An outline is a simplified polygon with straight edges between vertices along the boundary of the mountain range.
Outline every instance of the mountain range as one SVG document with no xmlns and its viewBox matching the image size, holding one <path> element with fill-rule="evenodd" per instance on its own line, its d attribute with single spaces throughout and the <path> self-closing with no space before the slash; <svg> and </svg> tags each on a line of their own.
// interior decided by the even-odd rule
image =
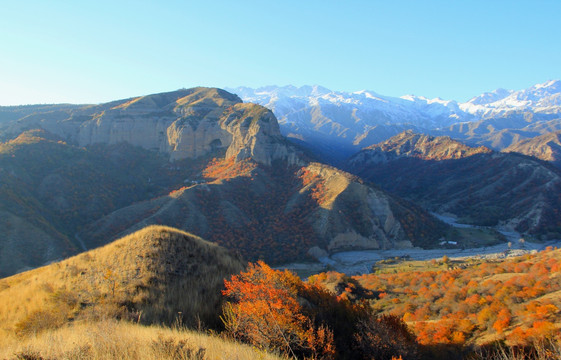
<svg viewBox="0 0 561 360">
<path fill-rule="evenodd" d="M 405 130 L 411 130 L 436 136 L 445 135 L 464 141 L 472 145 L 483 145 L 497 150 L 501 150 L 519 141 L 561 129 L 561 81 L 553 80 L 518 91 L 500 89 L 479 95 L 462 104 L 453 100 L 433 99 L 411 95 L 396 97 L 384 96 L 372 91 L 342 92 L 330 90 L 321 86 L 285 87 L 269 86 L 255 89 L 246 87 L 227 89 L 239 95 L 244 101 L 254 102 L 270 108 L 278 118 L 283 134 L 303 144 L 317 152 L 323 160 L 338 164 L 352 154 L 362 148 L 384 141 Z"/>
<path fill-rule="evenodd" d="M 46 112 L 22 111 L 23 117 L 4 121 L 2 136 L 9 139 L 0 146 L 1 208 L 4 214 L 0 232 L 7 234 L 0 243 L 2 257 L 1 274 L 6 275 L 109 243 L 113 240 L 152 224 L 173 226 L 238 251 L 248 260 L 264 259 L 272 263 L 281 263 L 343 249 L 407 248 L 413 246 L 434 246 L 446 233 L 448 227 L 416 205 L 388 194 L 379 188 L 343 171 L 311 160 L 305 153 L 282 136 L 276 119 L 271 111 L 259 105 L 242 102 L 237 96 L 218 89 L 194 88 L 121 100 L 99 105 L 48 107 Z"/>
<path fill-rule="evenodd" d="M 0 107 L 0 213 L 0 230 L 5 235 L 0 242 L 0 274 L 4 276 L 103 245 L 149 225 L 166 225 L 185 230 L 240 253 L 248 260 L 264 259 L 274 264 L 326 255 L 331 252 L 352 249 L 380 249 L 436 246 L 442 239 L 457 236 L 450 228 L 427 212 L 450 213 L 471 224 L 504 227 L 542 238 L 552 238 L 561 233 L 559 221 L 560 187 L 559 170 L 541 160 L 512 152 L 524 152 L 555 164 L 558 148 L 558 133 L 547 133 L 559 111 L 559 81 L 551 81 L 520 92 L 501 90 L 484 94 L 464 103 L 409 96 L 398 98 L 385 97 L 372 92 L 340 93 L 320 87 L 269 87 L 256 90 L 240 88 L 237 95 L 216 88 L 195 88 L 124 99 L 96 105 L 40 105 Z M 545 134 L 499 152 L 494 148 L 472 145 L 494 131 L 478 132 L 486 124 L 509 123 L 512 128 L 499 131 L 504 140 L 509 132 L 530 136 L 530 131 L 513 129 L 519 115 L 534 128 L 541 128 Z M 457 137 L 441 135 L 459 129 L 467 130 Z M 269 107 L 242 101 L 241 97 L 265 104 Z M 462 246 L 474 245 L 467 240 Z"/>
<path fill-rule="evenodd" d="M 459 217 L 463 223 L 490 226 L 502 225 L 520 232 L 539 234 L 552 238 L 561 237 L 561 218 L 557 214 L 561 214 L 561 171 L 553 166 L 537 159 L 516 153 L 497 152 L 485 147 L 471 147 L 448 137 L 435 137 L 406 131 L 378 144 L 367 147 L 355 155 L 348 161 L 347 170 L 380 185 L 385 190 L 413 201 L 437 213 L 451 213 Z"/>
</svg>

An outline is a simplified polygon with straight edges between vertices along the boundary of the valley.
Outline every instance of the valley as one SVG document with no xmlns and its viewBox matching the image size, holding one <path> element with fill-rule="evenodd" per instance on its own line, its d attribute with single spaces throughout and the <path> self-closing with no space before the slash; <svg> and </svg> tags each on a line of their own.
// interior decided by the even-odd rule
<svg viewBox="0 0 561 360">
<path fill-rule="evenodd" d="M 216 354 L 215 345 L 241 358 L 256 356 L 271 358 L 294 351 L 300 356 L 329 359 L 376 353 L 389 360 L 396 354 L 410 358 L 457 358 L 499 342 L 534 349 L 540 336 L 556 341 L 552 334 L 558 327 L 558 263 L 561 240 L 561 172 L 554 159 L 555 138 L 545 137 L 502 151 L 443 135 L 445 126 L 455 127 L 461 113 L 473 123 L 505 115 L 502 110 L 484 111 L 476 98 L 470 106 L 418 98 L 391 99 L 366 92 L 355 93 L 353 102 L 322 87 L 278 89 L 275 97 L 297 91 L 302 96 L 314 96 L 316 105 L 384 103 L 387 118 L 367 129 L 368 137 L 356 132 L 353 146 L 326 137 L 322 131 L 331 126 L 330 137 L 350 133 L 315 110 L 298 109 L 301 114 L 312 111 L 315 128 L 293 127 L 287 135 L 290 111 L 278 122 L 274 112 L 283 105 L 269 98 L 268 109 L 220 89 L 200 87 L 125 99 L 97 105 L 14 107 L 0 109 L 0 234 L 0 312 L 2 345 L 24 357 L 43 346 L 31 337 L 77 331 L 84 346 L 57 345 L 65 351 L 51 354 L 57 358 L 79 353 L 89 358 L 105 350 L 85 335 L 99 328 L 145 333 L 125 339 L 119 354 L 132 353 L 140 336 L 151 344 L 145 353 L 176 359 L 176 351 L 193 355 Z M 186 328 L 218 330 L 232 345 L 215 338 L 196 340 L 206 347 L 188 346 Z M 503 277 L 511 283 L 500 290 L 519 300 L 491 299 L 490 284 L 499 289 Z M 381 109 L 351 112 L 355 123 L 379 117 Z M 483 287 L 463 284 L 475 273 L 485 279 Z M 409 117 L 419 121 L 412 126 L 391 123 Z M 349 110 L 341 107 L 329 108 L 344 120 Z M 539 159 L 529 155 L 530 149 L 553 156 Z M 500 305 L 509 311 L 479 316 L 478 311 L 496 312 Z M 118 336 L 113 330 L 107 346 L 116 346 Z M 467 294 L 481 294 L 477 306 Z M 529 314 L 533 308 L 546 312 L 538 317 Z M 422 304 L 432 295 L 433 308 Z M 254 345 L 254 350 L 245 349 L 239 342 Z M 377 334 L 375 338 L 363 337 L 364 333 Z"/>
<path fill-rule="evenodd" d="M 561 248 L 561 239 L 555 239 L 543 242 L 520 241 L 521 237 L 519 233 L 512 231 L 498 230 L 494 228 L 457 223 L 455 217 L 433 214 L 434 216 L 460 230 L 465 236 L 469 236 L 470 242 L 477 245 L 467 248 L 459 248 L 456 242 L 449 244 L 441 243 L 440 248 L 428 249 L 415 248 L 403 250 L 392 249 L 386 250 L 377 250 L 347 251 L 333 253 L 314 262 L 286 264 L 277 268 L 286 268 L 295 272 L 300 276 L 305 278 L 322 272 L 333 271 L 350 275 L 362 275 L 374 272 L 375 264 L 386 261 L 401 263 L 406 267 L 411 262 L 439 260 L 446 256 L 455 261 L 463 261 L 471 259 L 479 259 L 494 260 L 520 256 L 527 254 L 534 254 L 545 249 L 549 246 Z M 485 247 L 481 244 L 489 242 Z M 504 236 L 497 236 L 497 232 Z"/>
<path fill-rule="evenodd" d="M 0 360 L 561 360 L 561 45 L 561 1 L 349 1 L 84 1 L 4 1 L 0 12 Z"/>
</svg>

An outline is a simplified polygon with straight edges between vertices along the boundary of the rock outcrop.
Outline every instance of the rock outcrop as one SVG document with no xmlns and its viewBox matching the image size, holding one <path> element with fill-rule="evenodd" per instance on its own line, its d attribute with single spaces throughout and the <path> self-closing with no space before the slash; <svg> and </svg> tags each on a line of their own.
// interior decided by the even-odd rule
<svg viewBox="0 0 561 360">
<path fill-rule="evenodd" d="M 272 113 L 264 107 L 254 104 L 244 104 L 237 96 L 222 90 L 213 88 L 193 88 L 117 101 L 96 106 L 85 106 L 81 108 L 28 115 L 8 128 L 7 132 L 18 133 L 25 129 L 40 127 L 81 146 L 86 146 L 98 143 L 113 144 L 124 142 L 147 149 L 154 150 L 169 154 L 171 160 L 202 157 L 221 151 L 239 160 L 251 157 L 257 162 L 269 165 L 276 159 L 286 160 L 291 163 L 297 163 L 298 159 L 295 152 L 281 135 L 278 124 Z"/>
<path fill-rule="evenodd" d="M 561 131 L 557 131 L 555 132 L 547 133 L 543 135 L 530 139 L 523 140 L 513 144 L 502 151 L 504 152 L 516 152 L 531 156 L 533 156 L 542 160 L 551 162 L 561 168 Z"/>
</svg>

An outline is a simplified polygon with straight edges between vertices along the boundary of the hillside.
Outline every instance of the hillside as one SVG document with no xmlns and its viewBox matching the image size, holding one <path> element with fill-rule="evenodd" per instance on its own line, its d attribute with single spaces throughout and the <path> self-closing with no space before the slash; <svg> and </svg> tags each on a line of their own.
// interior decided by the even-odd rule
<svg viewBox="0 0 561 360">
<path fill-rule="evenodd" d="M 557 132 L 552 132 L 539 136 L 514 143 L 502 151 L 505 152 L 515 152 L 535 157 L 545 161 L 551 162 L 558 167 L 561 167 L 561 131 L 555 131 Z"/>
<path fill-rule="evenodd" d="M 219 359 L 225 356 L 243 359 L 265 358 L 272 359 L 277 358 L 265 352 L 213 336 L 186 330 L 182 327 L 216 326 L 221 323 L 219 319 L 224 279 L 244 269 L 245 265 L 239 257 L 216 245 L 179 230 L 154 225 L 105 246 L 53 264 L 0 280 L 0 357 L 8 359 L 23 358 L 65 358 L 94 359 L 98 358 L 173 359 L 192 358 L 201 359 Z M 176 327 L 146 326 L 141 324 L 163 324 Z"/>
<path fill-rule="evenodd" d="M 6 276 L 31 267 L 36 267 L 68 256 L 84 250 L 84 244 L 76 239 L 75 233 L 89 222 L 119 208 L 137 201 L 167 193 L 176 184 L 181 182 L 197 168 L 191 168 L 188 160 L 176 163 L 172 169 L 167 158 L 154 152 L 123 143 L 111 145 L 98 144 L 83 148 L 64 142 L 60 137 L 42 130 L 28 130 L 12 140 L 0 144 L 0 211 L 4 214 L 0 221 L 0 230 L 4 235 L 0 240 L 0 276 Z"/>
<path fill-rule="evenodd" d="M 17 333 L 23 334 L 61 326 L 68 321 L 93 320 L 108 317 L 134 320 L 146 324 L 171 324 L 179 318 L 183 323 L 191 326 L 200 321 L 208 325 L 215 325 L 219 322 L 217 311 L 220 307 L 223 279 L 245 268 L 242 260 L 225 249 L 195 236 L 172 228 L 153 226 L 141 230 L 101 248 L 89 251 L 62 261 L 0 280 L 0 316 L 1 330 L 4 334 Z"/>
<path fill-rule="evenodd" d="M 561 232 L 561 219 L 558 215 L 561 210 L 561 174 L 557 169 L 533 158 L 511 153 L 497 153 L 483 147 L 472 148 L 445 137 L 434 137 L 405 132 L 382 143 L 367 148 L 350 158 L 348 169 L 359 176 L 379 184 L 383 189 L 421 204 L 432 211 L 457 215 L 461 221 L 472 224 L 492 226 L 501 224 L 521 232 L 556 238 Z"/>
<path fill-rule="evenodd" d="M 311 283 L 320 283 L 342 296 L 354 299 L 365 298 L 359 291 L 365 289 L 375 292 L 377 299 L 367 300 L 376 313 L 396 315 L 403 318 L 415 333 L 419 342 L 426 345 L 439 346 L 448 345 L 466 349 L 475 344 L 482 345 L 504 340 L 509 345 L 527 345 L 547 337 L 559 340 L 561 293 L 561 250 L 549 249 L 539 253 L 492 261 L 475 259 L 464 260 L 444 258 L 438 261 L 418 262 L 391 259 L 379 262 L 374 268 L 374 273 L 351 278 L 335 273 L 323 273 L 310 278 Z M 443 347 L 440 354 L 446 354 Z"/>
<path fill-rule="evenodd" d="M 11 123 L 4 131 L 11 139 L 0 145 L 1 175 L 6 178 L 5 199 L 0 206 L 10 213 L 34 224 L 37 229 L 34 233 L 52 249 L 48 258 L 28 259 L 23 249 L 29 248 L 27 238 L 21 241 L 7 240 L 0 244 L 7 254 L 15 254 L 14 260 L 0 264 L 2 273 L 6 275 L 81 251 L 97 247 L 151 224 L 177 227 L 241 252 L 249 260 L 265 259 L 274 263 L 310 258 L 309 251 L 319 257 L 329 251 L 345 249 L 407 248 L 413 246 L 434 246 L 445 233 L 447 226 L 412 204 L 388 195 L 378 188 L 344 172 L 319 163 L 312 163 L 302 150 L 288 142 L 281 134 L 278 122 L 272 112 L 259 105 L 242 103 L 236 96 L 219 89 L 195 88 L 116 101 L 102 105 L 74 107 L 46 113 L 36 112 Z M 28 235 L 23 225 L 12 231 L 7 223 L 0 223 L 14 237 Z M 21 205 L 22 200 L 26 210 L 13 214 Z"/>
<path fill-rule="evenodd" d="M 306 258 L 313 247 L 316 253 L 348 249 L 406 248 L 413 246 L 432 246 L 443 235 L 447 227 L 419 208 L 405 201 L 390 197 L 381 190 L 363 183 L 359 179 L 339 170 L 316 163 L 301 167 L 278 163 L 273 167 L 267 167 L 250 161 L 236 162 L 231 159 L 222 159 L 210 164 L 203 172 L 204 182 L 190 186 L 183 187 L 167 195 L 119 209 L 87 227 L 79 234 L 89 246 L 95 246 L 145 225 L 162 223 L 186 229 L 228 248 L 239 250 L 246 259 L 255 260 L 260 258 L 275 264 Z"/>
</svg>

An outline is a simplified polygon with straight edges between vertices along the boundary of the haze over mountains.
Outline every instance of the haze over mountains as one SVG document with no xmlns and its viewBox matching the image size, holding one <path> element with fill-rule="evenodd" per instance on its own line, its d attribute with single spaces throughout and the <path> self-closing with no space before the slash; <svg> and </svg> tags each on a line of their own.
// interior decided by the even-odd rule
<svg viewBox="0 0 561 360">
<path fill-rule="evenodd" d="M 328 161 L 339 162 L 359 149 L 385 140 L 405 130 L 412 130 L 433 135 L 448 135 L 475 145 L 484 145 L 499 151 L 518 141 L 561 129 L 561 81 L 553 80 L 518 91 L 500 89 L 479 95 L 464 103 L 459 103 L 453 100 L 431 99 L 420 96 L 407 95 L 398 98 L 381 95 L 371 91 L 346 92 L 334 91 L 319 86 L 285 87 L 270 86 L 256 89 L 241 87 L 228 90 L 239 95 L 243 100 L 258 103 L 271 109 L 279 120 L 283 134 L 301 141 L 318 152 Z"/>
<path fill-rule="evenodd" d="M 267 109 L 259 105 L 244 103 L 236 96 L 219 89 L 196 88 L 123 100 L 95 106 L 62 107 L 44 112 L 35 112 L 5 123 L 3 136 L 12 139 L 2 144 L 0 156 L 3 201 L 1 205 L 8 221 L 3 222 L 2 254 L 7 258 L 2 264 L 2 274 L 8 274 L 71 254 L 80 249 L 97 247 L 150 224 L 161 224 L 183 229 L 240 252 L 247 259 L 263 259 L 276 263 L 305 258 L 310 251 L 318 256 L 338 249 L 431 246 L 446 233 L 446 226 L 415 205 L 390 195 L 341 170 L 313 162 L 281 135 L 275 116 Z M 45 241 L 47 250 L 30 257 L 34 239 Z M 30 228 L 35 230 L 33 236 L 25 232 Z"/>
</svg>

